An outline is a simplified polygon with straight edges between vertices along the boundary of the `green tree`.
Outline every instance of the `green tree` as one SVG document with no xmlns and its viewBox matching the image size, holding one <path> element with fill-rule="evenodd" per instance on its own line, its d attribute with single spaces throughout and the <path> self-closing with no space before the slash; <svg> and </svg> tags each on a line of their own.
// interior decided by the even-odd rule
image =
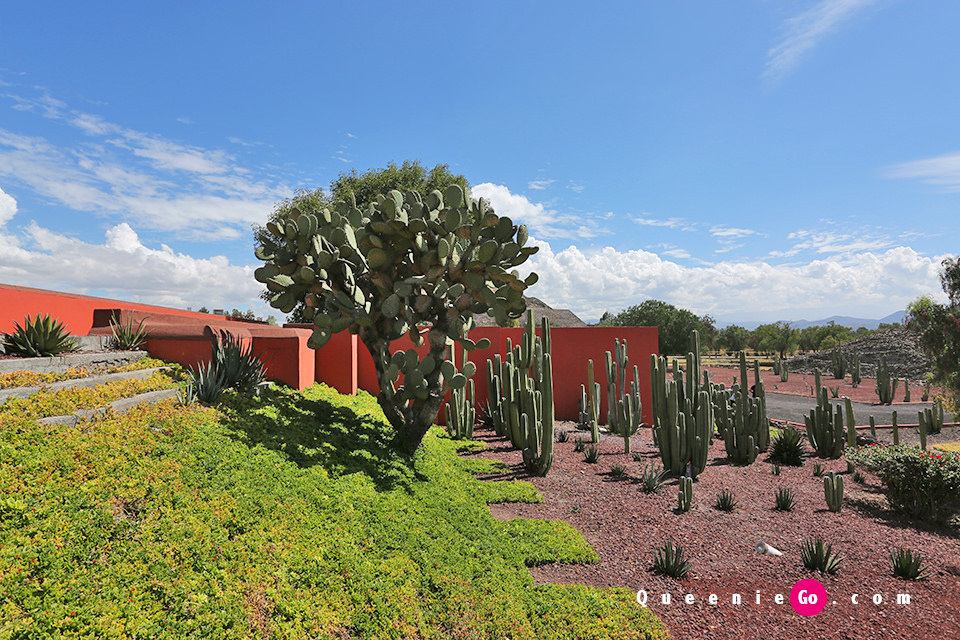
<svg viewBox="0 0 960 640">
<path fill-rule="evenodd" d="M 526 307 L 523 291 L 538 280 L 535 273 L 522 280 L 513 270 L 538 250 L 527 246 L 528 230 L 497 214 L 483 202 L 470 199 L 459 185 L 451 185 L 442 193 L 432 192 L 424 197 L 418 191 L 389 191 L 362 211 L 353 200 L 336 202 L 334 210 L 293 212 L 281 225 L 273 220 L 266 225 L 268 236 L 254 253 L 266 264 L 255 271 L 255 277 L 271 291 L 270 305 L 286 313 L 302 303 L 304 318 L 316 327 L 307 344 L 318 350 L 336 333 L 346 331 L 358 336 L 373 358 L 379 386 L 378 402 L 395 431 L 397 448 L 406 453 L 413 453 L 434 421 L 449 389 L 462 389 L 477 367 L 468 361 L 459 373 L 448 356 L 452 341 L 469 350 L 490 346 L 487 339 L 475 343 L 466 337 L 475 314 L 491 312 L 501 326 L 522 315 Z M 420 347 L 426 334 L 429 351 L 423 356 L 413 349 L 391 353 L 391 343 L 405 335 Z"/>
<path fill-rule="evenodd" d="M 931 362 L 934 379 L 947 390 L 952 398 L 954 413 L 960 405 L 960 258 L 947 258 L 941 262 L 940 278 L 942 287 L 948 298 L 947 305 L 938 304 L 930 296 L 922 296 L 908 306 L 906 324 L 910 329 L 919 333 L 923 349 Z"/>
<path fill-rule="evenodd" d="M 311 190 L 298 190 L 292 197 L 277 203 L 268 217 L 268 222 L 278 223 L 288 218 L 295 212 L 319 212 L 326 208 L 332 208 L 337 201 L 349 202 L 353 197 L 358 208 L 364 210 L 377 196 L 395 190 L 404 193 L 411 190 L 426 194 L 436 191 L 442 192 L 451 185 L 459 185 L 465 194 L 469 194 L 469 183 L 463 175 L 451 173 L 447 164 L 438 164 L 429 170 L 418 160 L 406 160 L 399 166 L 392 162 L 382 169 L 369 169 L 362 173 L 352 170 L 348 173 L 341 172 L 330 184 L 328 195 L 321 187 Z M 266 226 L 253 225 L 254 246 L 260 246 L 271 239 Z M 307 322 L 303 314 L 303 304 L 297 304 L 289 315 L 289 322 Z M 261 292 L 261 299 L 269 301 L 273 294 L 268 289 Z"/>
<path fill-rule="evenodd" d="M 690 333 L 694 330 L 703 330 L 702 320 L 692 312 L 658 300 L 648 300 L 638 305 L 634 305 L 607 319 L 605 326 L 656 326 L 658 330 L 658 341 L 659 353 L 667 355 L 679 355 L 687 353 L 689 349 Z"/>
<path fill-rule="evenodd" d="M 746 328 L 736 325 L 730 325 L 719 331 L 718 338 L 718 343 L 724 350 L 731 351 L 740 351 L 746 349 L 750 337 L 750 333 Z"/>
</svg>

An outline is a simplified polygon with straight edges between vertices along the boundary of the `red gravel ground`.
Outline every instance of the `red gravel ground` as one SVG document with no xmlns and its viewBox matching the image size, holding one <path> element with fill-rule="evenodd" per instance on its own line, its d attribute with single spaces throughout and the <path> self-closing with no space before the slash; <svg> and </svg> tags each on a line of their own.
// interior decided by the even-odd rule
<svg viewBox="0 0 960 640">
<path fill-rule="evenodd" d="M 660 463 L 648 428 L 631 439 L 632 450 L 642 455 L 641 463 L 623 453 L 623 438 L 607 435 L 601 437 L 599 463 L 589 464 L 573 450 L 575 437 L 590 438 L 572 423 L 558 423 L 558 430 L 571 430 L 569 443 L 557 443 L 553 467 L 546 478 L 530 477 L 523 470 L 520 453 L 489 431 L 477 433 L 491 448 L 477 455 L 504 461 L 512 470 L 490 478 L 528 480 L 543 494 L 544 504 L 491 504 L 491 510 L 498 518 L 531 517 L 566 521 L 581 531 L 600 555 L 600 563 L 589 565 L 548 565 L 531 569 L 537 581 L 623 587 L 648 593 L 647 605 L 665 621 L 674 639 L 727 638 L 759 639 L 844 638 L 862 640 L 904 638 L 960 638 L 960 535 L 956 528 L 936 528 L 904 520 L 887 510 L 880 480 L 868 474 L 864 486 L 845 475 L 845 502 L 841 514 L 827 512 L 822 480 L 811 475 L 815 462 L 828 471 L 846 471 L 846 461 L 808 459 L 803 467 L 783 467 L 781 476 L 774 476 L 764 453 L 751 466 L 732 466 L 726 462 L 722 441 L 713 442 L 707 468 L 694 485 L 693 507 L 686 513 L 676 513 L 677 480 L 671 480 L 659 494 L 644 494 L 635 482 L 646 462 Z M 820 535 L 845 557 L 838 574 L 831 576 L 808 571 L 799 558 L 800 541 Z M 817 578 L 826 588 L 829 603 L 820 614 L 810 617 L 799 616 L 789 604 L 791 588 L 798 580 Z M 670 538 L 681 545 L 692 566 L 690 575 L 681 581 L 651 573 L 653 552 Z M 930 569 L 930 579 L 923 582 L 900 580 L 891 574 L 889 552 L 895 546 L 921 551 Z M 793 489 L 797 502 L 792 512 L 774 511 L 774 493 L 779 486 Z M 739 507 L 731 514 L 713 509 L 716 494 L 725 488 L 733 492 Z M 779 557 L 758 554 L 753 548 L 761 539 L 784 553 Z M 611 465 L 625 465 L 628 477 L 620 480 L 609 475 Z M 910 594 L 910 604 L 897 604 L 897 594 Z M 731 604 L 731 595 L 742 594 L 742 605 Z M 671 594 L 671 605 L 661 603 L 662 594 Z M 707 602 L 711 593 L 719 596 L 717 605 Z M 695 599 L 691 605 L 682 601 L 688 593 Z M 776 595 L 783 594 L 783 605 L 775 602 Z M 858 594 L 858 605 L 851 602 L 852 595 Z M 875 594 L 883 600 L 874 605 Z"/>
<path fill-rule="evenodd" d="M 815 387 L 815 375 L 809 374 L 790 373 L 788 382 L 780 382 L 780 376 L 769 370 L 761 370 L 761 377 L 766 391 L 795 395 L 800 395 L 814 398 L 810 388 Z M 851 384 L 849 376 L 842 380 L 837 380 L 828 372 L 821 372 L 821 384 L 826 388 L 839 387 L 839 396 L 848 396 L 853 402 L 872 403 L 880 403 L 875 388 L 876 380 L 872 378 L 863 378 L 862 382 L 855 389 Z M 710 372 L 711 382 L 724 384 L 728 387 L 732 386 L 734 377 L 739 377 L 739 367 L 708 366 L 703 368 Z M 920 402 L 923 388 L 917 385 L 910 385 L 911 402 Z M 894 405 L 903 403 L 904 386 L 902 380 L 896 391 Z M 751 386 L 754 379 L 752 366 L 748 374 L 748 380 Z M 940 390 L 934 386 L 931 390 L 931 398 Z"/>
</svg>

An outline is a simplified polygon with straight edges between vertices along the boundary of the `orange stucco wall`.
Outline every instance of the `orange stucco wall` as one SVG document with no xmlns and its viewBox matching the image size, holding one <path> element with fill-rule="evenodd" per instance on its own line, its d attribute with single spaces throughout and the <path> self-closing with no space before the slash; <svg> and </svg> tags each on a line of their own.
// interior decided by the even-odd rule
<svg viewBox="0 0 960 640">
<path fill-rule="evenodd" d="M 217 316 L 178 309 L 54 291 L 37 289 L 0 283 L 0 302 L 2 310 L 0 314 L 0 332 L 8 332 L 14 330 L 14 322 L 22 323 L 26 315 L 44 314 L 48 313 L 62 321 L 72 335 L 88 335 L 93 325 L 94 309 L 127 309 L 145 311 L 189 318 L 226 320 L 221 316 Z"/>
</svg>

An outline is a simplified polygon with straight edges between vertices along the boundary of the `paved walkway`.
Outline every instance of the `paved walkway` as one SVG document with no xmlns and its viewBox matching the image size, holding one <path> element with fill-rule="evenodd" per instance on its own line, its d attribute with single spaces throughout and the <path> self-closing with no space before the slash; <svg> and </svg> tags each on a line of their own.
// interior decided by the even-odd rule
<svg viewBox="0 0 960 640">
<path fill-rule="evenodd" d="M 901 403 L 890 405 L 869 404 L 853 402 L 856 425 L 869 425 L 869 417 L 872 415 L 878 425 L 888 425 L 892 423 L 892 411 L 897 411 L 899 424 L 917 424 L 917 411 L 930 407 L 933 403 Z M 803 424 L 805 415 L 809 414 L 816 406 L 816 400 L 811 396 L 803 396 L 766 392 L 768 418 L 786 420 Z M 839 404 L 843 407 L 843 399 L 830 399 L 831 404 Z M 944 422 L 951 422 L 953 417 L 946 414 Z"/>
</svg>

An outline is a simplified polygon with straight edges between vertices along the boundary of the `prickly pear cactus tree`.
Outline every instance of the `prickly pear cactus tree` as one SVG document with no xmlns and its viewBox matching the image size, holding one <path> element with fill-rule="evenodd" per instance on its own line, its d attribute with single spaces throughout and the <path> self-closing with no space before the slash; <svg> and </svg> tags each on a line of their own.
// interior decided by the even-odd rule
<svg viewBox="0 0 960 640">
<path fill-rule="evenodd" d="M 496 214 L 484 201 L 467 198 L 460 186 L 450 186 L 444 193 L 388 192 L 361 210 L 352 202 L 338 202 L 332 211 L 293 211 L 282 225 L 271 221 L 255 255 L 265 263 L 254 274 L 273 294 L 270 305 L 288 314 L 301 300 L 305 305 L 304 317 L 316 327 L 307 345 L 316 349 L 326 344 L 334 334 L 345 330 L 359 337 L 374 359 L 380 390 L 377 400 L 395 431 L 398 448 L 409 453 L 414 451 L 435 419 L 448 389 L 462 389 L 476 368 L 472 363 L 463 364 L 461 373 L 444 355 L 449 339 L 469 350 L 488 347 L 488 340 L 475 343 L 465 336 L 473 324 L 473 314 L 491 313 L 502 326 L 524 314 L 523 291 L 538 280 L 535 273 L 522 280 L 514 269 L 538 250 L 527 246 L 528 229 Z M 421 358 L 414 349 L 390 353 L 390 343 L 406 335 L 419 347 L 426 336 L 430 351 Z"/>
</svg>

